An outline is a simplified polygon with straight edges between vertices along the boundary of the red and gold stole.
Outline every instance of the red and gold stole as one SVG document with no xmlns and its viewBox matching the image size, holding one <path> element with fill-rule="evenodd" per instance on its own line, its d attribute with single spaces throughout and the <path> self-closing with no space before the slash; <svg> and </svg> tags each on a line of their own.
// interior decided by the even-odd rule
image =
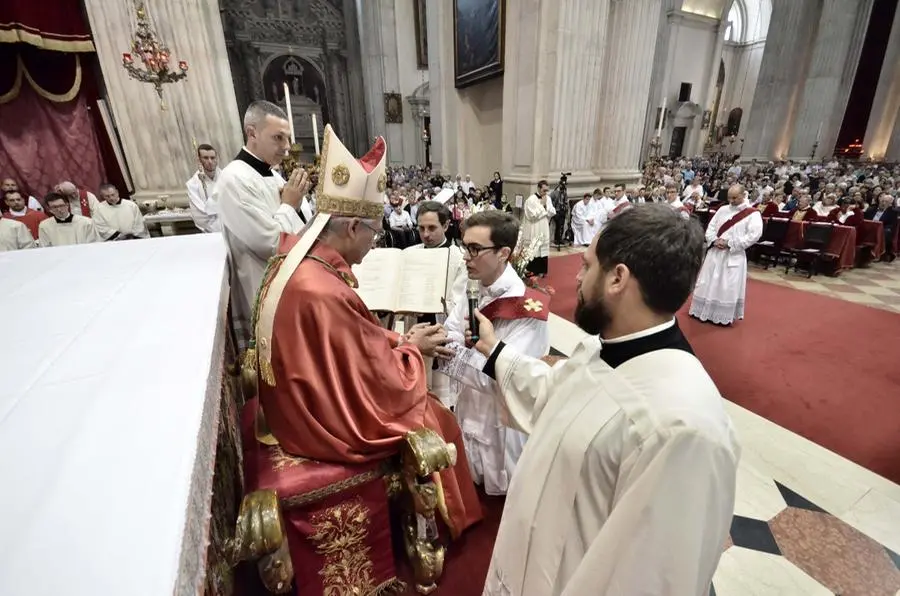
<svg viewBox="0 0 900 596">
<path fill-rule="evenodd" d="M 90 205 L 89 204 L 87 192 L 85 189 L 80 189 L 79 194 L 80 204 L 82 215 L 86 217 L 91 217 Z"/>
<path fill-rule="evenodd" d="M 721 238 L 723 234 L 733 227 L 735 225 L 747 217 L 758 211 L 752 207 L 747 207 L 728 220 L 721 226 L 717 232 L 717 238 Z"/>
</svg>

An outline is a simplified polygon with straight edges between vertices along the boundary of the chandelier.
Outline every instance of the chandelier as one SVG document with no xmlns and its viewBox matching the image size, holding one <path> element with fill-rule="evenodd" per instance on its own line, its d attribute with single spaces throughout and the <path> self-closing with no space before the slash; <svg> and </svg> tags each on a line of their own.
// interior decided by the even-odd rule
<svg viewBox="0 0 900 596">
<path fill-rule="evenodd" d="M 131 41 L 131 52 L 122 53 L 123 66 L 131 77 L 141 82 L 153 84 L 160 101 L 161 109 L 166 109 L 162 94 L 164 84 L 177 82 L 187 77 L 188 65 L 187 61 L 182 60 L 177 63 L 178 71 L 170 70 L 170 49 L 159 40 L 146 8 L 143 0 L 134 0 L 136 20 L 132 25 L 133 37 Z M 141 66 L 135 64 L 135 58 L 140 60 Z"/>
</svg>

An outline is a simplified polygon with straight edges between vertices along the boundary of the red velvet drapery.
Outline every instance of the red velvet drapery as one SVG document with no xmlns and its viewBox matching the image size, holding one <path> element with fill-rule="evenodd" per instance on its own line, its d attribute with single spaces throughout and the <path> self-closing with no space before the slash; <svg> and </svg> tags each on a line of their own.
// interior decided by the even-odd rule
<svg viewBox="0 0 900 596">
<path fill-rule="evenodd" d="M 21 42 L 49 50 L 65 52 L 94 52 L 89 29 L 83 15 L 80 2 L 69 0 L 1 0 L 0 5 L 0 43 L 16 43 Z"/>
</svg>

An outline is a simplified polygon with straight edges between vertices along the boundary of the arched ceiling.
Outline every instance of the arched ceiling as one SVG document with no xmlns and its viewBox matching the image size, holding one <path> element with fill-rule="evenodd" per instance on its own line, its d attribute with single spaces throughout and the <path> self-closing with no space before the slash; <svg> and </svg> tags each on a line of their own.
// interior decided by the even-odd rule
<svg viewBox="0 0 900 596">
<path fill-rule="evenodd" d="M 739 11 L 741 24 L 741 39 L 735 41 L 748 42 L 758 41 L 766 38 L 772 11 L 772 4 L 774 0 L 682 0 L 682 11 L 719 19 L 726 18 L 732 9 Z"/>
</svg>

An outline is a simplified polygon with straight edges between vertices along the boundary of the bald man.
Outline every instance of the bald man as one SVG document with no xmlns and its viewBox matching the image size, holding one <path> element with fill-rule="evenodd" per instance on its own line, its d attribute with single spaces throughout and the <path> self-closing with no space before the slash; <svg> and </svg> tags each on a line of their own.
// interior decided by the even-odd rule
<svg viewBox="0 0 900 596">
<path fill-rule="evenodd" d="M 95 195 L 85 189 L 79 189 L 72 181 L 63 181 L 56 186 L 54 191 L 68 199 L 70 212 L 91 219 L 96 212 L 99 201 Z"/>
<path fill-rule="evenodd" d="M 709 224 L 705 235 L 707 251 L 694 291 L 689 314 L 700 320 L 722 325 L 731 325 L 735 320 L 744 318 L 747 271 L 746 249 L 759 240 L 763 231 L 763 222 L 759 211 L 751 206 L 746 197 L 745 188 L 741 185 L 732 185 L 728 190 L 728 204 L 718 209 Z"/>
</svg>

